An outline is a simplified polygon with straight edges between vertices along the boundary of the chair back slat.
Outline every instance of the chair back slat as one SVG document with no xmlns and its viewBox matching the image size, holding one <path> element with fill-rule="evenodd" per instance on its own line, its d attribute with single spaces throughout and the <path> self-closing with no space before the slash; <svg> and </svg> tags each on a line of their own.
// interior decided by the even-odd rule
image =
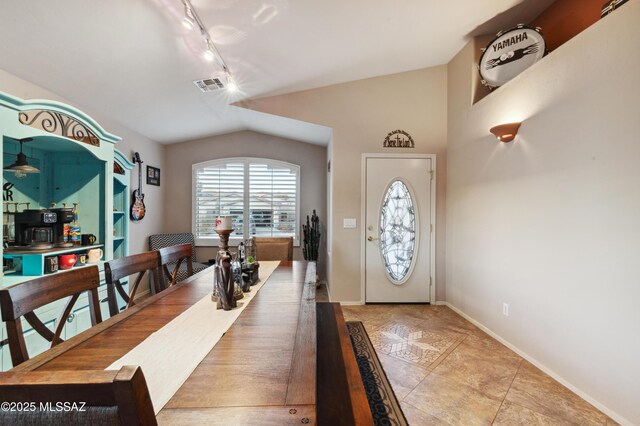
<svg viewBox="0 0 640 426">
<path fill-rule="evenodd" d="M 66 320 L 69 316 L 73 307 L 79 298 L 79 294 L 74 294 L 68 302 L 65 307 L 56 321 L 56 327 L 54 332 L 54 336 L 52 340 L 52 346 L 54 346 L 62 341 L 60 337 L 62 333 Z"/>
<path fill-rule="evenodd" d="M 0 400 L 6 402 L 21 402 L 28 401 L 37 404 L 45 403 L 74 402 L 83 401 L 83 410 L 79 412 L 57 413 L 57 424 L 92 424 L 157 425 L 153 405 L 142 369 L 138 366 L 124 366 L 118 371 L 107 370 L 91 371 L 53 371 L 7 372 L 0 375 Z M 0 413 L 0 424 L 44 424 L 41 412 L 12 412 L 8 410 Z"/>
<path fill-rule="evenodd" d="M 43 337 L 50 342 L 53 342 L 55 333 L 45 326 L 41 320 L 36 316 L 34 312 L 26 312 L 23 317 L 33 329 L 37 332 Z"/>
<path fill-rule="evenodd" d="M 87 291 L 92 325 L 100 323 L 102 319 L 98 301 L 98 289 L 100 282 L 98 269 L 95 265 L 87 267 L 45 276 L 6 288 L 0 289 L 0 308 L 2 312 L 2 319 L 6 325 L 11 355 L 14 367 L 27 360 L 29 356 L 24 339 L 21 319 L 23 318 L 32 326 L 35 331 L 51 343 L 50 348 L 64 341 L 60 337 L 68 316 L 82 293 Z M 56 329 L 52 332 L 37 316 L 34 311 L 43 306 L 67 297 L 71 297 L 56 320 Z"/>
<path fill-rule="evenodd" d="M 23 316 L 25 312 L 30 312 L 46 304 L 99 286 L 99 273 L 96 266 L 91 266 L 58 273 L 52 275 L 48 275 L 15 285 L 6 289 L 11 291 L 11 299 L 7 306 L 2 305 L 2 319 L 13 318 L 17 318 Z"/>
<path fill-rule="evenodd" d="M 122 298 L 125 302 L 127 308 L 131 306 L 135 305 L 135 296 L 141 281 L 147 271 L 153 271 L 150 285 L 153 285 L 156 290 L 160 288 L 159 279 L 160 275 L 159 258 L 157 251 L 151 251 L 112 260 L 105 263 L 105 278 L 107 285 L 108 302 L 111 317 L 120 312 L 117 302 L 116 291 Z M 130 287 L 128 293 L 124 290 L 121 279 L 137 274 L 134 285 Z"/>
<path fill-rule="evenodd" d="M 163 288 L 171 287 L 177 283 L 177 275 L 183 262 L 186 262 L 188 276 L 193 275 L 193 260 L 192 262 L 193 250 L 191 244 L 187 243 L 161 248 L 158 250 L 163 274 Z M 173 271 L 169 270 L 172 265 Z"/>
</svg>

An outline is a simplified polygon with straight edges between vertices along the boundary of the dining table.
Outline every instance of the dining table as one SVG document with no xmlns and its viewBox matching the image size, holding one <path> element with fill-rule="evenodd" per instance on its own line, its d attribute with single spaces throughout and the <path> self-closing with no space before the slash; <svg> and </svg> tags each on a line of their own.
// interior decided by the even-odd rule
<svg viewBox="0 0 640 426">
<path fill-rule="evenodd" d="M 270 276 L 238 302 L 243 308 L 221 332 L 219 337 L 212 342 L 206 326 L 219 326 L 220 319 L 233 313 L 218 310 L 212 297 L 214 268 L 208 268 L 171 287 L 152 296 L 16 367 L 12 371 L 92 370 L 111 369 L 120 362 L 139 359 L 149 385 L 158 424 L 316 424 L 316 358 L 317 352 L 315 291 L 316 274 L 314 262 L 298 261 L 282 261 L 273 266 Z M 156 386 L 166 391 L 165 381 L 181 376 L 165 399 L 154 399 L 154 374 L 164 375 Z M 194 353 L 189 349 L 190 335 L 199 333 L 195 345 L 204 337 L 210 346 L 193 360 L 186 360 Z M 197 305 L 198 313 L 190 315 Z"/>
</svg>

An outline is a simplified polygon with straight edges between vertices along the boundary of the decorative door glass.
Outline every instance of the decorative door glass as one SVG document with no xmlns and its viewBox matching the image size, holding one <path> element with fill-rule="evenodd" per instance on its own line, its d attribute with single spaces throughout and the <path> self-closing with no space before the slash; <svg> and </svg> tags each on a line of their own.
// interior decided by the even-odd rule
<svg viewBox="0 0 640 426">
<path fill-rule="evenodd" d="M 416 235 L 417 231 L 415 206 L 410 190 L 402 180 L 396 179 L 391 182 L 384 196 L 380 212 L 380 242 L 379 246 L 384 265 L 389 278 L 393 284 L 399 285 L 408 279 L 412 269 L 416 250 Z"/>
</svg>

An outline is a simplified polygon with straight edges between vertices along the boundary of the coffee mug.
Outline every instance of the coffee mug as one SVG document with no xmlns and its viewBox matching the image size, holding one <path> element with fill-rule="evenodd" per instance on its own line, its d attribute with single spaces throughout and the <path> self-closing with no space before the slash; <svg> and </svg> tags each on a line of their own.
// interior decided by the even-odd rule
<svg viewBox="0 0 640 426">
<path fill-rule="evenodd" d="M 88 254 L 87 263 L 96 263 L 100 261 L 103 255 L 103 251 L 99 248 L 95 248 L 88 251 Z"/>
<path fill-rule="evenodd" d="M 77 255 L 75 254 L 64 254 L 59 256 L 58 261 L 58 268 L 62 270 L 65 270 L 70 269 L 73 267 L 77 260 Z"/>
<path fill-rule="evenodd" d="M 85 253 L 82 253 L 78 254 L 78 259 L 76 263 L 76 266 L 82 266 L 86 264 L 87 262 L 87 254 Z"/>
<path fill-rule="evenodd" d="M 44 258 L 44 270 L 45 274 L 48 274 L 53 273 L 58 271 L 58 258 L 55 256 L 49 256 Z"/>
<path fill-rule="evenodd" d="M 82 234 L 81 237 L 81 245 L 85 246 L 88 245 L 92 245 L 97 241 L 97 237 L 95 235 L 91 234 Z"/>
</svg>

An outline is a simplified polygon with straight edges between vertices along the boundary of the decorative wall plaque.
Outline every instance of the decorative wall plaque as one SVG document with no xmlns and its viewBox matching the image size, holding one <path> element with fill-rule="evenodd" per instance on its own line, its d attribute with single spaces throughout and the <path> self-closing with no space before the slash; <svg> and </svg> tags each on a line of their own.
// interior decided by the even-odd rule
<svg viewBox="0 0 640 426">
<path fill-rule="evenodd" d="M 383 143 L 383 148 L 414 148 L 415 146 L 414 141 L 410 135 L 406 131 L 402 130 L 394 130 L 388 134 Z"/>
<path fill-rule="evenodd" d="M 147 184 L 151 185 L 160 186 L 160 169 L 155 167 L 149 166 L 148 164 L 147 169 Z"/>
</svg>

